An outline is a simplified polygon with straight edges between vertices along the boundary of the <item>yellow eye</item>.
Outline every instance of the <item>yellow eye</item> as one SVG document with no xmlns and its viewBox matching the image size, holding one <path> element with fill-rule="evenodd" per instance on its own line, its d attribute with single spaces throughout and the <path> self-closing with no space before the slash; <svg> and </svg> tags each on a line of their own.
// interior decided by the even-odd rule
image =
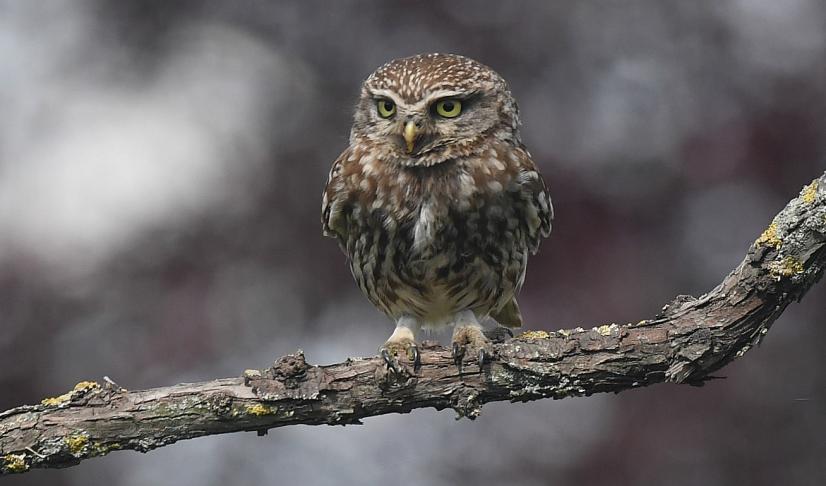
<svg viewBox="0 0 826 486">
<path fill-rule="evenodd" d="M 443 117 L 448 118 L 452 118 L 457 117 L 461 113 L 462 105 L 460 100 L 454 99 L 445 99 L 437 102 L 435 106 L 437 114 Z"/>
<path fill-rule="evenodd" d="M 390 100 L 385 99 L 381 99 L 377 101 L 377 110 L 379 115 L 383 118 L 388 118 L 396 113 L 396 106 L 394 102 Z"/>
</svg>

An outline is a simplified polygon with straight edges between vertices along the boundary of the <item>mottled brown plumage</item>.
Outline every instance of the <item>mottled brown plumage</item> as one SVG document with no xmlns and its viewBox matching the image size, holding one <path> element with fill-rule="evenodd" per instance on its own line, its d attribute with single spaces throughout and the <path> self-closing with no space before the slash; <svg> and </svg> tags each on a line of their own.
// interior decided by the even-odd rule
<svg viewBox="0 0 826 486">
<path fill-rule="evenodd" d="M 460 366 L 463 356 L 474 355 L 483 360 L 491 345 L 482 334 L 479 321 L 490 315 L 506 326 L 517 327 L 522 322 L 515 296 L 523 283 L 528 255 L 537 252 L 541 239 L 550 233 L 553 208 L 543 180 L 520 139 L 518 109 L 505 81 L 491 69 L 471 59 L 455 55 L 429 54 L 391 61 L 375 71 L 363 84 L 348 147 L 333 165 L 323 197 L 322 220 L 325 234 L 336 238 L 347 256 L 353 276 L 363 292 L 376 307 L 396 321 L 397 329 L 381 350 L 391 369 L 400 370 L 399 355 L 406 354 L 417 362 L 414 333 L 421 327 L 454 326 L 454 352 Z"/>
</svg>

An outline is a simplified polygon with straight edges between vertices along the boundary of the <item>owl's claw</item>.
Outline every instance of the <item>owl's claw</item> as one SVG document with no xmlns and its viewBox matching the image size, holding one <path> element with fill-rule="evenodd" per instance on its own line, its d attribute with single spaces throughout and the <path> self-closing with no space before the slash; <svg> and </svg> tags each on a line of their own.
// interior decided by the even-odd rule
<svg viewBox="0 0 826 486">
<path fill-rule="evenodd" d="M 421 356 L 418 347 L 415 342 L 405 340 L 403 341 L 387 341 L 380 349 L 380 355 L 385 363 L 387 369 L 395 375 L 400 376 L 406 374 L 416 374 L 419 370 L 421 366 Z M 399 361 L 399 357 L 405 355 L 412 364 L 413 373 L 410 373 L 409 367 Z"/>
<path fill-rule="evenodd" d="M 457 342 L 452 342 L 452 355 L 454 363 L 457 367 L 461 374 L 462 368 L 462 363 L 465 352 L 465 348 Z"/>
<path fill-rule="evenodd" d="M 454 331 L 452 347 L 452 356 L 455 364 L 461 374 L 466 356 L 476 356 L 480 374 L 482 372 L 484 363 L 493 357 L 493 347 L 491 341 L 485 336 L 480 328 L 469 326 L 465 327 L 459 327 Z"/>
<path fill-rule="evenodd" d="M 414 372 L 417 372 L 416 373 L 420 370 L 421 366 L 421 357 L 420 352 L 418 346 L 414 345 L 412 349 L 413 357 L 413 362 Z"/>
<path fill-rule="evenodd" d="M 391 357 L 390 352 L 384 347 L 381 351 L 381 355 L 386 365 L 387 369 L 391 371 L 395 374 L 400 374 L 400 365 L 395 357 Z"/>
</svg>

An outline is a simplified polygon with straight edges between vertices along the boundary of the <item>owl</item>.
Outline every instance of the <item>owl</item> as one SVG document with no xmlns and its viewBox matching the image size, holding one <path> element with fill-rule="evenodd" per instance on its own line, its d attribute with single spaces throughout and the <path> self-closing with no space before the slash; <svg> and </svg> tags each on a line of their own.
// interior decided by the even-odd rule
<svg viewBox="0 0 826 486">
<path fill-rule="evenodd" d="M 505 327 L 520 327 L 522 320 L 516 296 L 524 282 L 528 256 L 537 252 L 542 238 L 549 235 L 554 211 L 545 183 L 520 138 L 518 108 L 505 80 L 489 67 L 466 57 L 448 54 L 426 54 L 389 61 L 364 80 L 355 111 L 348 147 L 333 163 L 322 199 L 323 233 L 336 239 L 347 257 L 353 278 L 370 302 L 395 322 L 395 330 L 378 351 L 393 373 L 417 372 L 421 360 L 415 337 L 420 330 L 452 326 L 452 354 L 457 367 L 476 359 L 481 372 L 484 362 L 492 357 L 493 348 L 480 323 L 489 316 Z"/>
</svg>

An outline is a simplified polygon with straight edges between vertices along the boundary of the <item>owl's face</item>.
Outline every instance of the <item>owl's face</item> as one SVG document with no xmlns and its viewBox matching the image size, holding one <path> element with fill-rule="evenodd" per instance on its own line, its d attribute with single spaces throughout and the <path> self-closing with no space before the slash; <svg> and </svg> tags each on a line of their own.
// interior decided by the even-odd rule
<svg viewBox="0 0 826 486">
<path fill-rule="evenodd" d="M 493 70 L 475 61 L 461 56 L 442 54 L 425 54 L 391 61 L 378 69 L 364 82 L 360 99 L 356 110 L 351 139 L 363 143 L 368 143 L 381 159 L 407 166 L 432 166 L 447 160 L 479 151 L 489 137 L 518 141 L 518 110 L 505 81 Z"/>
</svg>

